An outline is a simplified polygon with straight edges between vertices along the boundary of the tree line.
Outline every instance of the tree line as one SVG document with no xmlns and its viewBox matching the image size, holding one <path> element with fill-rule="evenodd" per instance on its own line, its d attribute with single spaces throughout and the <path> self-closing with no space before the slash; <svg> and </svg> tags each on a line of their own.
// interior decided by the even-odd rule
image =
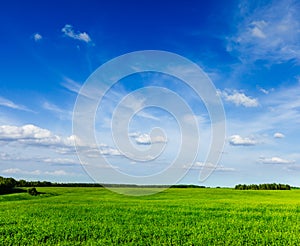
<svg viewBox="0 0 300 246">
<path fill-rule="evenodd" d="M 16 180 L 12 178 L 5 178 L 0 176 L 0 194 L 2 193 L 6 193 L 17 187 L 127 187 L 136 188 L 134 187 L 141 188 L 145 187 L 156 188 L 210 188 L 208 187 L 196 185 L 186 184 L 179 184 L 168 186 L 170 185 L 146 185 L 124 184 L 110 184 L 88 183 L 58 183 L 46 181 L 27 181 L 22 179 L 20 180 Z"/>
<path fill-rule="evenodd" d="M 269 184 L 265 183 L 267 184 L 258 184 L 260 185 L 254 184 L 247 185 L 245 184 L 239 184 L 235 186 L 235 189 L 238 190 L 290 190 L 291 188 L 291 186 L 287 184 L 279 184 L 273 183 Z"/>
<path fill-rule="evenodd" d="M 164 185 L 143 185 L 117 184 L 109 184 L 87 183 L 54 183 L 47 181 L 27 181 L 22 179 L 20 180 L 16 180 L 13 178 L 5 178 L 0 176 L 0 194 L 4 194 L 11 193 L 17 191 L 18 187 L 141 187 L 164 188 L 209 188 L 209 187 L 194 185 L 179 184 L 170 186 Z M 292 187 L 287 184 L 280 184 L 272 183 L 270 184 L 252 184 L 248 185 L 244 184 L 239 184 L 235 186 L 235 190 L 288 190 L 298 188 L 296 187 Z"/>
<path fill-rule="evenodd" d="M 54 183 L 47 181 L 28 181 L 21 179 L 23 180 L 16 180 L 13 178 L 9 178 L 1 177 L 0 175 L 0 194 L 5 194 L 14 192 L 19 187 L 103 187 L 103 185 L 102 184 L 92 183 Z"/>
</svg>

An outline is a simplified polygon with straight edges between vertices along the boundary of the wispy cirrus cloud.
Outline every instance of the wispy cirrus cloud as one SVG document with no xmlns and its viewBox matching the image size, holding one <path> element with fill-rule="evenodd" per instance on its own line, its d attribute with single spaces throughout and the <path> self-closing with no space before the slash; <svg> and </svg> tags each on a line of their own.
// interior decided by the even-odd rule
<svg viewBox="0 0 300 246">
<path fill-rule="evenodd" d="M 197 161 L 190 167 L 189 165 L 185 165 L 184 168 L 189 168 L 194 170 L 203 169 L 203 168 L 221 172 L 230 172 L 235 171 L 235 169 L 231 167 L 226 167 L 222 165 L 215 165 L 212 163 L 207 163 L 199 161 Z"/>
<path fill-rule="evenodd" d="M 43 109 L 44 109 L 51 112 L 57 116 L 60 120 L 64 120 L 66 119 L 70 120 L 72 117 L 72 111 L 61 108 L 58 106 L 50 102 L 46 101 L 42 104 Z"/>
<path fill-rule="evenodd" d="M 90 43 L 92 41 L 89 35 L 85 32 L 83 32 L 75 31 L 72 25 L 68 24 L 66 24 L 61 30 L 64 34 L 66 36 L 73 39 L 81 41 L 88 43 Z"/>
<path fill-rule="evenodd" d="M 20 110 L 25 111 L 32 112 L 34 112 L 26 107 L 26 106 L 14 103 L 14 102 L 6 98 L 0 96 L 0 106 L 3 106 L 8 108 Z"/>
<path fill-rule="evenodd" d="M 81 85 L 77 82 L 76 82 L 73 80 L 69 78 L 65 77 L 64 76 L 64 80 L 61 84 L 62 86 L 70 91 L 75 93 L 78 94 L 82 86 L 83 85 Z"/>
<path fill-rule="evenodd" d="M 237 55 L 242 61 L 246 63 L 258 60 L 266 60 L 278 63 L 284 62 L 293 59 L 300 63 L 300 48 L 299 44 L 300 40 L 300 18 L 299 13 L 300 9 L 300 5 L 298 1 L 290 0 L 285 0 L 281 1 L 271 1 L 264 4 L 258 4 L 258 7 L 253 3 L 244 0 L 240 5 L 238 16 L 239 22 L 236 33 L 229 37 L 228 38 L 227 50 L 231 53 Z"/>
</svg>

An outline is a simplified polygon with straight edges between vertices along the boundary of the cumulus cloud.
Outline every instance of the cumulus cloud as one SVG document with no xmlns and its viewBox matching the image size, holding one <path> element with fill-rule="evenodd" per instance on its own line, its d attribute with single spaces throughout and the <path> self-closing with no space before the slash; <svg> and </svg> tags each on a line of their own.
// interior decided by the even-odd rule
<svg viewBox="0 0 300 246">
<path fill-rule="evenodd" d="M 43 37 L 42 36 L 41 34 L 37 33 L 36 32 L 33 36 L 34 41 L 36 42 L 41 41 Z"/>
<path fill-rule="evenodd" d="M 293 160 L 289 160 L 278 157 L 274 156 L 276 157 L 267 158 L 263 157 L 262 156 L 259 160 L 261 163 L 266 164 L 292 164 L 296 162 Z"/>
<path fill-rule="evenodd" d="M 0 142 L 16 142 L 22 144 L 29 145 L 33 145 L 55 147 L 73 147 L 75 140 L 78 145 L 82 144 L 76 136 L 72 135 L 68 137 L 62 137 L 54 134 L 50 131 L 46 129 L 41 128 L 31 124 L 21 126 L 3 125 L 0 126 Z"/>
<path fill-rule="evenodd" d="M 68 24 L 66 24 L 62 29 L 61 31 L 65 34 L 64 35 L 73 39 L 82 41 L 88 43 L 90 43 L 92 41 L 89 35 L 85 32 L 81 32 L 77 31 L 75 33 L 73 26 Z"/>
<path fill-rule="evenodd" d="M 276 138 L 283 138 L 286 136 L 284 134 L 277 132 L 275 133 L 274 133 L 273 137 Z"/>
<path fill-rule="evenodd" d="M 4 125 L 0 126 L 0 140 L 10 140 L 29 139 L 35 139 L 48 138 L 51 136 L 51 132 L 48 130 L 40 128 L 36 126 L 32 125 L 28 124 L 30 125 L 26 125 L 18 127 L 19 126 Z"/>
<path fill-rule="evenodd" d="M 84 142 L 75 135 L 65 137 L 57 135 L 46 129 L 41 128 L 34 125 L 15 126 L 3 125 L 0 128 L 0 143 L 4 143 L 12 147 L 17 146 L 13 144 L 19 144 L 27 147 L 44 148 L 48 148 L 54 150 L 56 153 L 55 157 L 50 157 L 32 156 L 29 158 L 21 157 L 17 155 L 5 153 L 0 153 L 0 160 L 7 161 L 26 161 L 30 160 L 36 162 L 63 165 L 85 164 L 76 159 L 72 158 L 76 155 L 76 150 L 79 151 L 87 158 L 97 158 L 101 155 L 113 157 L 116 156 L 124 156 L 121 152 L 115 148 L 105 144 L 100 144 L 96 146 Z M 58 155 L 71 155 L 74 156 L 70 158 L 56 157 Z M 156 144 L 157 143 L 163 141 L 158 137 L 153 139 Z M 76 148 L 75 150 L 75 142 L 76 144 Z"/>
<path fill-rule="evenodd" d="M 218 94 L 224 98 L 225 100 L 226 101 L 234 103 L 236 106 L 253 107 L 257 107 L 259 104 L 257 99 L 256 98 L 252 98 L 246 95 L 242 92 L 237 91 L 235 90 L 233 91 L 227 90 L 223 91 L 218 91 Z"/>
<path fill-rule="evenodd" d="M 166 143 L 167 141 L 164 136 L 157 136 L 150 138 L 152 137 L 148 134 L 134 133 L 130 133 L 129 136 L 134 138 L 134 139 L 137 144 L 144 145 L 149 145 L 159 143 Z"/>
<path fill-rule="evenodd" d="M 229 144 L 235 146 L 252 146 L 257 144 L 258 142 L 255 140 L 250 138 L 244 137 L 239 136 L 241 135 L 233 135 L 229 137 Z"/>
<path fill-rule="evenodd" d="M 110 147 L 102 147 L 100 150 L 100 154 L 103 155 L 115 156 L 119 156 L 122 155 L 117 149 Z"/>
<path fill-rule="evenodd" d="M 22 105 L 19 105 L 15 103 L 10 100 L 0 96 L 0 106 L 2 106 L 14 109 L 26 111 L 33 112 L 30 110 L 26 107 Z"/>
<path fill-rule="evenodd" d="M 300 15 L 299 17 L 300 6 L 299 2 L 292 0 L 284 0 L 282 1 L 276 1 L 266 2 L 266 4 L 253 7 L 254 4 L 244 1 L 240 5 L 238 16 L 240 19 L 240 23 L 235 34 L 228 38 L 228 43 L 227 50 L 232 53 L 237 54 L 242 61 L 253 61 L 261 59 L 279 63 L 293 59 L 297 60 L 299 62 L 300 49 L 299 45 L 300 39 Z"/>
</svg>

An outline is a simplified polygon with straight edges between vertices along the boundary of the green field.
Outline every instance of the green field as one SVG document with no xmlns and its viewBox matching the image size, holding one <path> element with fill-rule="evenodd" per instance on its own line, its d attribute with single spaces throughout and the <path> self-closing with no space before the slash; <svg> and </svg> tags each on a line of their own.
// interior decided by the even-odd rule
<svg viewBox="0 0 300 246">
<path fill-rule="evenodd" d="M 282 191 L 242 191 L 230 189 L 170 189 L 154 195 L 141 197 L 126 196 L 117 194 L 103 188 L 52 188 L 38 188 L 38 191 L 45 193 L 35 197 L 24 193 L 5 195 L 0 195 L 0 245 L 300 245 L 300 190 Z"/>
</svg>

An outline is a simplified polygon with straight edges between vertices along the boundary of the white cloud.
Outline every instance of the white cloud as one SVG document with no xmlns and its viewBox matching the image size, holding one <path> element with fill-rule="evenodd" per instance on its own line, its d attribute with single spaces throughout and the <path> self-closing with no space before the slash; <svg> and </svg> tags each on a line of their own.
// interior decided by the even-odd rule
<svg viewBox="0 0 300 246">
<path fill-rule="evenodd" d="M 11 158 L 9 154 L 7 153 L 0 153 L 0 160 L 11 160 Z"/>
<path fill-rule="evenodd" d="M 46 102 L 43 103 L 43 108 L 50 111 L 57 113 L 64 113 L 66 112 L 62 109 L 58 107 L 58 106 L 46 101 Z"/>
<path fill-rule="evenodd" d="M 264 164 L 292 164 L 296 162 L 293 160 L 288 160 L 278 157 L 273 157 L 269 158 L 261 157 L 259 161 Z"/>
<path fill-rule="evenodd" d="M 135 138 L 141 135 L 141 133 L 139 132 L 131 132 L 133 133 L 129 133 L 128 136 L 131 137 Z"/>
<path fill-rule="evenodd" d="M 82 87 L 83 86 L 79 83 L 67 77 L 64 77 L 64 81 L 61 83 L 61 87 L 62 86 L 71 92 L 78 94 L 80 93 L 80 95 L 90 99 L 96 100 L 100 99 L 98 97 L 99 93 L 98 95 L 100 89 L 95 87 L 90 90 L 80 91 Z M 96 95 L 98 96 L 95 96 Z"/>
<path fill-rule="evenodd" d="M 222 96 L 225 100 L 226 101 L 234 103 L 237 106 L 252 107 L 256 107 L 259 105 L 258 100 L 245 95 L 244 93 L 236 91 L 237 90 L 232 91 L 226 90 L 224 91 L 218 91 L 218 94 Z"/>
<path fill-rule="evenodd" d="M 109 148 L 104 148 L 100 149 L 100 154 L 102 155 L 117 156 L 123 155 L 118 151 L 118 150 L 114 148 L 108 147 Z"/>
<path fill-rule="evenodd" d="M 79 93 L 81 86 L 80 84 L 69 78 L 65 77 L 64 80 L 64 81 L 61 85 L 67 89 L 72 92 L 75 92 L 76 94 Z"/>
<path fill-rule="evenodd" d="M 45 171 L 39 170 L 27 171 L 29 170 L 24 170 L 17 168 L 8 168 L 10 169 L 5 169 L 1 171 L 1 173 L 8 174 L 15 174 L 30 175 L 39 176 L 43 175 L 52 176 L 71 176 L 75 174 L 73 173 L 69 173 L 63 170 Z"/>
<path fill-rule="evenodd" d="M 201 169 L 205 168 L 206 169 L 210 169 L 216 171 L 224 172 L 231 171 L 235 171 L 235 169 L 234 168 L 226 167 L 222 165 L 215 165 L 212 163 L 207 163 L 198 161 L 194 163 L 190 168 L 191 169 Z M 185 165 L 184 168 L 189 168 L 189 165 Z"/>
<path fill-rule="evenodd" d="M 77 144 L 77 150 L 81 152 L 86 158 L 97 158 L 101 155 L 113 157 L 123 157 L 123 154 L 117 149 L 106 144 L 101 144 L 97 146 L 92 146 L 88 143 L 84 143 L 77 137 L 73 135 L 68 137 L 64 136 L 60 136 L 55 134 L 49 130 L 30 124 L 28 125 L 19 126 L 11 125 L 0 125 L 0 143 L 4 144 L 9 151 L 2 153 L 0 151 L 0 159 L 8 164 L 9 161 L 18 162 L 23 162 L 29 160 L 34 163 L 44 163 L 62 165 L 68 165 L 81 164 L 74 156 L 76 153 L 74 145 L 75 141 Z M 155 136 L 152 140 L 148 134 L 131 134 L 137 144 L 147 145 L 149 144 L 166 142 L 165 138 L 161 136 Z M 45 157 L 45 147 L 49 152 L 49 156 Z M 15 149 L 21 149 L 21 152 L 16 152 L 12 150 Z M 56 152 L 52 154 L 50 150 L 54 151 Z"/>
<path fill-rule="evenodd" d="M 286 136 L 284 134 L 277 132 L 275 133 L 274 133 L 273 137 L 276 138 L 283 138 Z"/>
<path fill-rule="evenodd" d="M 72 111 L 70 111 L 63 109 L 52 103 L 47 101 L 45 101 L 42 106 L 45 109 L 53 113 L 57 117 L 61 120 L 71 120 L 72 116 Z"/>
<path fill-rule="evenodd" d="M 37 41 L 41 41 L 43 37 L 42 36 L 41 34 L 37 33 L 36 32 L 33 36 L 34 41 L 39 42 Z"/>
<path fill-rule="evenodd" d="M 63 170 L 57 170 L 53 171 L 48 171 L 44 172 L 45 175 L 56 176 L 65 176 L 74 175 L 73 173 L 69 173 Z"/>
<path fill-rule="evenodd" d="M 2 106 L 14 109 L 26 111 L 33 112 L 30 110 L 26 107 L 25 106 L 16 104 L 10 100 L 0 96 L 0 106 Z"/>
<path fill-rule="evenodd" d="M 36 175 L 40 175 L 41 173 L 41 171 L 40 170 L 36 170 L 32 171 L 22 170 L 18 168 L 11 168 L 3 170 L 2 169 L 2 173 L 7 174 L 23 174 Z"/>
<path fill-rule="evenodd" d="M 242 61 L 247 62 L 261 59 L 279 63 L 293 59 L 300 61 L 300 49 L 299 45 L 300 39 L 300 15 L 299 17 L 300 6 L 299 2 L 292 0 L 285 0 L 281 1 L 272 1 L 267 3 L 256 8 L 245 6 L 248 4 L 241 4 L 238 15 L 240 19 L 240 23 L 235 34 L 228 38 L 228 43 L 227 50 L 232 53 L 236 54 Z"/>
<path fill-rule="evenodd" d="M 267 110 L 262 114 L 260 118 L 256 119 L 257 124 L 262 123 L 262 127 L 266 128 L 275 129 L 279 127 L 277 126 L 288 128 L 290 131 L 293 127 L 295 129 L 299 129 L 300 117 L 300 110 L 299 112 L 300 104 L 300 85 L 299 82 L 296 86 L 286 87 L 278 90 L 271 95 L 262 99 L 262 105 L 265 105 Z"/>
<path fill-rule="evenodd" d="M 229 141 L 230 145 L 237 146 L 252 146 L 257 144 L 257 141 L 253 139 L 245 137 L 246 138 L 239 136 L 241 135 L 233 135 L 229 137 Z"/>
<path fill-rule="evenodd" d="M 264 94 L 267 95 L 272 91 L 275 90 L 273 88 L 269 90 L 265 89 L 266 88 L 262 88 L 258 86 L 257 85 L 257 89 Z"/>
<path fill-rule="evenodd" d="M 54 134 L 50 131 L 46 129 L 41 128 L 34 125 L 29 124 L 29 125 L 18 126 L 6 125 L 0 125 L 0 142 L 5 142 L 10 143 L 14 142 L 25 145 L 44 146 L 56 148 L 60 147 L 69 148 L 74 148 L 74 144 L 75 140 L 78 145 L 83 146 L 84 145 L 76 136 L 72 135 L 68 137 L 62 137 Z"/>
<path fill-rule="evenodd" d="M 142 145 L 149 145 L 159 143 L 165 143 L 168 141 L 162 136 L 157 136 L 150 138 L 152 137 L 148 134 L 140 134 L 134 133 L 136 134 L 131 134 L 132 137 L 134 137 L 136 143 Z"/>
<path fill-rule="evenodd" d="M 36 156 L 31 155 L 30 157 L 19 156 L 19 154 L 1 153 L 0 154 L 0 160 L 7 161 L 12 161 L 25 162 L 23 161 L 29 162 L 27 161 L 36 162 L 47 163 L 51 164 L 66 165 L 76 165 L 81 164 L 79 160 L 78 159 L 68 158 L 54 157 L 56 158 L 50 157 L 41 157 L 40 155 Z"/>
<path fill-rule="evenodd" d="M 255 21 L 251 23 L 252 27 L 250 28 L 251 30 L 251 32 L 254 37 L 261 38 L 266 38 L 266 36 L 263 31 L 263 30 L 266 26 L 268 24 L 264 21 Z"/>
<path fill-rule="evenodd" d="M 183 119 L 185 123 L 189 124 L 193 124 L 195 121 L 199 123 L 197 124 L 202 124 L 207 122 L 207 120 L 203 114 L 203 116 L 199 115 L 187 114 L 185 115 L 184 115 Z"/>
<path fill-rule="evenodd" d="M 48 130 L 37 127 L 33 125 L 25 125 L 20 127 L 16 126 L 7 125 L 4 125 L 0 126 L 0 140 L 10 140 L 29 139 L 38 139 L 47 138 L 51 137 L 51 132 Z"/>
<path fill-rule="evenodd" d="M 61 165 L 68 164 L 75 164 L 73 165 L 81 164 L 79 160 L 72 159 L 68 158 L 45 158 L 41 160 L 43 161 L 42 162 L 53 164 L 63 164 Z"/>
<path fill-rule="evenodd" d="M 89 35 L 85 32 L 75 32 L 72 25 L 66 24 L 62 29 L 61 31 L 67 36 L 73 39 L 79 40 L 84 42 L 89 43 L 92 41 Z"/>
</svg>

